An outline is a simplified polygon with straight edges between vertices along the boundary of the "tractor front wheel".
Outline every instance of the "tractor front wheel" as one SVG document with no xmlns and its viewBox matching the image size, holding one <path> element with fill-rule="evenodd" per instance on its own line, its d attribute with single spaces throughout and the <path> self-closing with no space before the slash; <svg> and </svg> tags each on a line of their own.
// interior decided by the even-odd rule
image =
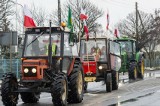
<svg viewBox="0 0 160 106">
<path fill-rule="evenodd" d="M 55 78 L 55 79 L 51 85 L 51 91 L 52 101 L 54 105 L 55 106 L 66 106 L 67 104 L 67 100 L 68 88 L 67 81 L 66 77 L 60 74 L 58 74 Z"/>
<path fill-rule="evenodd" d="M 13 91 L 19 90 L 18 89 L 18 84 L 17 79 L 13 73 L 8 73 L 7 75 L 6 73 L 2 80 L 1 91 L 2 101 L 5 106 L 16 106 L 18 99 L 18 93 Z"/>
<path fill-rule="evenodd" d="M 119 79 L 119 73 L 116 71 L 112 71 L 112 90 L 117 90 L 118 89 Z"/>
<path fill-rule="evenodd" d="M 85 81 L 84 84 L 84 91 L 87 91 L 88 84 L 89 83 Z"/>
<path fill-rule="evenodd" d="M 40 93 L 38 92 L 21 92 L 23 93 L 19 93 L 21 94 L 21 98 L 24 103 L 37 103 L 38 102 L 40 97 Z"/>
<path fill-rule="evenodd" d="M 105 84 L 106 82 L 106 92 L 111 92 L 112 90 L 112 74 L 110 73 L 106 73 Z"/>
</svg>

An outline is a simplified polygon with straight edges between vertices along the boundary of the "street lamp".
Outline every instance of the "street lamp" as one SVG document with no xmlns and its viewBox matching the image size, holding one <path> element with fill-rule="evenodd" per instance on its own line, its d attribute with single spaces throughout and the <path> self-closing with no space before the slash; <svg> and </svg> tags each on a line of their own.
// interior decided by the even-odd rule
<svg viewBox="0 0 160 106">
<path fill-rule="evenodd" d="M 61 9 L 60 0 L 58 0 L 58 15 L 59 27 L 61 24 Z"/>
</svg>

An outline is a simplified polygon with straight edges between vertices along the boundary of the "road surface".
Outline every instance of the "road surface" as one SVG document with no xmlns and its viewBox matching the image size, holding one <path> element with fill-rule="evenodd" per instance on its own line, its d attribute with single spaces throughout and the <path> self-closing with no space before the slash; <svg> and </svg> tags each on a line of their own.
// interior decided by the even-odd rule
<svg viewBox="0 0 160 106">
<path fill-rule="evenodd" d="M 144 80 L 138 80 L 134 82 L 129 82 L 127 76 L 127 75 L 122 76 L 122 74 L 120 77 L 119 90 L 113 91 L 110 93 L 106 93 L 105 90 L 105 85 L 101 82 L 95 83 L 97 82 L 89 83 L 88 87 L 88 91 L 84 94 L 84 99 L 82 103 L 76 104 L 68 104 L 68 106 L 160 106 L 160 71 L 148 71 L 145 73 L 145 77 Z M 51 95 L 48 93 L 42 93 L 39 102 L 35 104 L 24 104 L 20 98 L 17 106 L 53 106 L 52 101 Z M 2 106 L 3 105 L 1 101 L 0 102 L 0 106 Z M 1 100 L 1 96 L 0 98 Z"/>
</svg>

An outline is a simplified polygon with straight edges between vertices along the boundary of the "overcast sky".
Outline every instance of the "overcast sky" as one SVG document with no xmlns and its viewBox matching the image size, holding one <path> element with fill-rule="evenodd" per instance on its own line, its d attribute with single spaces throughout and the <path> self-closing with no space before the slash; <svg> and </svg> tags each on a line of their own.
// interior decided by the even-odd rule
<svg viewBox="0 0 160 106">
<path fill-rule="evenodd" d="M 105 29 L 106 23 L 106 19 L 107 9 L 109 10 L 110 20 L 110 27 L 112 27 L 113 28 L 115 24 L 126 17 L 127 15 L 135 10 L 135 3 L 136 1 L 138 2 L 138 6 L 139 10 L 141 10 L 148 13 L 153 13 L 155 8 L 160 8 L 160 0 L 93 0 L 89 0 L 105 12 L 104 16 L 97 21 L 102 24 L 104 29 Z M 23 5 L 26 4 L 30 6 L 33 2 L 36 6 L 42 6 L 45 10 L 50 12 L 55 9 L 57 9 L 57 1 L 59 0 L 17 0 L 17 2 Z M 66 0 L 61 0 L 61 4 L 65 3 Z"/>
</svg>

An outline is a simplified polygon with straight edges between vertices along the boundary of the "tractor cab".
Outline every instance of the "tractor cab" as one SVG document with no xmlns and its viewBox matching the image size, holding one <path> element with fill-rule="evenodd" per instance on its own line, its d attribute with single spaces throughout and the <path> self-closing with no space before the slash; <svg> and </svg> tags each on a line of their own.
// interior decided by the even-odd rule
<svg viewBox="0 0 160 106">
<path fill-rule="evenodd" d="M 107 44 L 106 46 L 106 39 L 100 38 L 102 39 L 97 38 L 95 42 L 95 39 L 91 39 L 91 37 L 89 41 L 84 40 L 86 39 L 81 39 L 81 49 L 80 53 L 83 59 L 84 58 L 85 58 L 86 55 L 95 56 L 96 61 L 102 62 L 106 62 L 107 61 L 106 48 Z"/>
<path fill-rule="evenodd" d="M 131 60 L 135 58 L 136 51 L 136 47 L 135 44 L 136 46 L 136 41 L 134 39 L 124 38 L 122 39 L 117 39 L 116 42 L 120 43 L 121 47 L 121 54 L 123 55 L 127 54 L 129 56 L 127 57 L 130 61 Z"/>
<path fill-rule="evenodd" d="M 52 27 L 51 30 L 51 38 L 50 40 L 49 30 L 50 32 L 49 27 L 42 27 L 38 28 L 28 28 L 26 32 L 25 43 L 24 41 L 25 48 L 24 46 L 23 56 L 21 57 L 28 58 L 43 58 L 48 56 L 48 46 L 50 42 L 49 42 L 51 39 L 52 52 L 52 56 L 54 57 L 71 56 L 72 54 L 72 46 L 70 46 L 70 43 L 73 41 L 69 41 L 69 36 L 70 38 L 71 34 L 72 33 L 66 32 L 60 27 Z"/>
</svg>

